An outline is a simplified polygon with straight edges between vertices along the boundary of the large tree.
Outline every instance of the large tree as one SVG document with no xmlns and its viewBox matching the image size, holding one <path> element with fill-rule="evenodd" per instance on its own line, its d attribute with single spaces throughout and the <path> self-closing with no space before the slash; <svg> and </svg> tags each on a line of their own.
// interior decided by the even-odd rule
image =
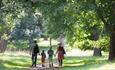
<svg viewBox="0 0 115 70">
<path fill-rule="evenodd" d="M 110 46 L 109 59 L 112 60 L 115 58 L 115 49 L 114 44 L 115 40 L 114 38 L 115 34 L 114 29 L 115 31 L 115 19 L 114 21 L 115 15 L 115 9 L 114 11 L 115 4 L 114 6 L 115 2 L 114 0 L 46 0 L 24 0 L 8 0 L 10 1 L 14 1 L 11 3 L 16 3 L 16 7 L 14 6 L 15 4 L 12 4 L 14 9 L 12 10 L 11 8 L 9 12 L 12 12 L 15 8 L 16 10 L 15 14 L 16 13 L 21 12 L 23 8 L 27 9 L 27 5 L 31 5 L 32 10 L 37 10 L 42 13 L 42 17 L 43 15 L 46 28 L 47 32 L 47 34 L 51 35 L 52 37 L 56 37 L 60 35 L 60 33 L 64 33 L 70 42 L 71 44 L 71 41 L 75 42 L 78 38 L 79 37 L 83 38 L 88 36 L 90 33 L 90 31 L 95 31 L 93 28 L 95 25 L 105 26 L 106 32 L 107 30 L 110 36 Z M 91 28 L 89 26 L 93 27 L 92 28 L 91 30 L 90 29 L 88 34 L 87 31 L 83 29 L 85 26 L 89 28 L 87 29 Z M 82 35 L 84 36 L 81 36 Z"/>
<path fill-rule="evenodd" d="M 55 22 L 58 26 L 60 23 L 61 26 L 62 30 L 58 32 L 60 32 L 64 30 L 67 34 L 71 36 L 73 35 L 76 35 L 76 33 L 75 33 L 77 29 L 76 30 L 77 25 L 80 26 L 84 26 L 84 24 L 87 24 L 87 26 L 90 24 L 94 23 L 95 26 L 95 24 L 99 25 L 102 24 L 102 25 L 104 24 L 106 31 L 108 31 L 110 38 L 110 44 L 109 59 L 112 60 L 115 58 L 115 50 L 114 52 L 115 48 L 114 46 L 115 38 L 114 40 L 115 35 L 115 31 L 114 33 L 115 27 L 115 19 L 114 21 L 115 15 L 115 11 L 114 9 L 115 5 L 115 1 L 113 0 L 72 0 L 64 1 L 66 0 L 62 1 L 58 0 L 57 2 L 57 0 L 51 1 L 53 0 L 48 1 L 50 0 L 44 1 L 44 0 L 41 2 L 39 2 L 43 4 L 39 4 L 38 8 L 39 7 L 42 7 L 42 10 L 45 10 L 46 15 L 44 15 L 49 17 L 47 22 L 51 23 L 49 27 L 52 28 L 53 28 L 53 26 L 54 28 Z M 67 25 L 66 26 L 62 28 L 63 25 Z M 60 21 L 60 20 L 64 20 L 62 22 L 59 22 Z M 74 37 L 73 39 L 72 37 L 72 41 L 74 38 L 76 40 L 75 36 Z M 53 21 L 54 23 L 50 22 L 48 21 Z M 66 31 L 65 30 L 67 29 L 66 28 L 70 30 Z M 58 16 L 61 14 L 60 13 L 64 15 Z M 57 24 L 56 21 L 57 23 L 57 20 L 59 23 L 59 24 Z M 55 17 L 59 16 L 58 18 L 58 19 Z M 46 9 L 46 10 L 44 9 L 45 7 Z M 58 29 L 60 28 L 59 26 Z M 56 29 L 55 31 L 57 31 Z M 62 19 L 59 19 L 60 18 Z M 65 22 L 67 23 L 64 23 Z"/>
<path fill-rule="evenodd" d="M 115 5 L 115 1 L 113 0 L 79 0 L 81 1 L 77 0 L 74 0 L 70 3 L 72 7 L 73 5 L 75 9 L 76 8 L 75 10 L 78 12 L 81 12 L 79 16 L 83 15 L 82 14 L 82 13 L 86 15 L 87 15 L 88 12 L 94 12 L 92 13 L 89 14 L 92 15 L 94 13 L 95 13 L 96 17 L 103 22 L 106 30 L 106 32 L 107 30 L 110 36 L 110 47 L 109 56 L 109 60 L 113 60 L 115 57 L 115 46 L 114 48 L 115 44 L 114 45 L 115 41 L 115 37 L 114 39 L 115 35 L 115 31 L 114 33 L 115 28 L 114 24 L 115 26 L 115 19 L 114 21 L 115 15 L 115 10 L 114 9 Z M 88 17 L 82 17 L 86 19 Z M 90 21 L 92 18 L 89 18 Z M 75 14 L 74 12 L 73 14 Z"/>
</svg>

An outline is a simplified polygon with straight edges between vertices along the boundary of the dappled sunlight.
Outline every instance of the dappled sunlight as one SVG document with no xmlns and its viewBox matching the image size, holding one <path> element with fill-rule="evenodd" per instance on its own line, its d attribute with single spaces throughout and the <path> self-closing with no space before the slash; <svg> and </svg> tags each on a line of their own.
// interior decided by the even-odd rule
<svg viewBox="0 0 115 70">
<path fill-rule="evenodd" d="M 80 66 L 84 66 L 85 64 L 86 63 L 81 63 L 77 64 L 75 63 L 72 63 L 68 64 L 64 64 L 64 67 L 70 67 L 68 66 L 72 67 L 70 66 L 76 66 L 76 67 Z"/>
<path fill-rule="evenodd" d="M 10 51 L 6 51 L 4 54 L 4 55 L 15 56 L 30 56 L 28 51 L 12 51 L 14 52 Z"/>
<path fill-rule="evenodd" d="M 79 49 L 73 49 L 68 52 L 67 53 L 65 56 L 92 56 L 93 55 L 93 51 L 88 51 L 90 50 L 86 51 L 83 51 Z"/>
<path fill-rule="evenodd" d="M 20 55 L 16 56 L 13 56 L 5 54 L 0 56 L 3 56 L 1 57 L 0 58 L 0 62 L 1 62 L 0 66 L 3 66 L 1 67 L 0 68 L 0 70 L 24 70 L 29 68 L 31 63 L 30 57 L 29 59 L 27 56 L 18 56 Z"/>
<path fill-rule="evenodd" d="M 113 64 L 106 64 L 99 66 L 101 67 L 94 68 L 90 68 L 90 70 L 115 70 L 115 63 L 111 63 Z"/>
<path fill-rule="evenodd" d="M 80 70 L 98 70 L 96 69 L 100 70 L 105 68 L 103 67 L 108 67 L 108 69 L 110 65 L 113 69 L 115 64 L 106 60 L 108 59 L 107 55 L 101 56 L 103 57 L 98 57 L 90 55 L 91 53 L 92 55 L 92 51 L 88 51 L 84 53 L 84 51 L 76 50 L 78 51 L 73 50 L 75 51 L 70 53 L 72 54 L 71 55 L 68 55 L 68 52 L 70 52 L 70 51 L 67 51 L 64 61 L 63 67 L 58 69 L 61 70 L 77 70 L 75 69 Z M 8 51 L 3 54 L 0 54 L 1 58 L 0 56 L 0 60 L 2 62 L 1 66 L 3 67 L 1 67 L 0 68 L 4 67 L 2 68 L 5 70 L 5 69 L 8 70 L 6 69 L 11 70 L 24 70 L 30 68 L 31 64 L 31 56 L 27 53 L 29 52 L 21 51 L 23 52 L 19 51 L 14 52 L 10 51 L 9 53 Z M 41 64 L 40 58 L 42 57 L 39 55 L 38 56 L 37 64 Z M 57 64 L 58 66 L 57 57 L 54 57 L 54 64 Z M 77 54 L 81 54 L 83 56 L 75 55 L 73 53 L 75 53 L 78 52 Z M 46 58 L 46 63 L 48 63 L 48 61 Z M 49 48 L 45 47 L 47 48 L 46 51 L 47 53 L 47 49 Z M 72 55 L 73 54 L 73 57 Z"/>
<path fill-rule="evenodd" d="M 21 66 L 8 64 L 4 64 L 4 67 L 9 68 L 18 68 L 16 69 L 21 68 L 28 68 L 30 67 Z"/>
<path fill-rule="evenodd" d="M 110 62 L 107 60 L 107 56 L 98 57 L 92 56 L 81 56 L 83 57 L 79 56 L 75 56 L 77 57 L 73 56 L 73 57 L 69 56 L 65 58 L 64 63 L 64 67 L 60 70 L 100 70 L 98 69 L 103 70 L 109 70 L 109 69 L 113 68 L 114 68 L 115 63 L 114 62 Z M 107 69 L 104 68 L 107 67 L 108 66 L 108 69 Z M 110 66 L 112 65 L 112 67 L 110 68 L 109 67 Z"/>
</svg>

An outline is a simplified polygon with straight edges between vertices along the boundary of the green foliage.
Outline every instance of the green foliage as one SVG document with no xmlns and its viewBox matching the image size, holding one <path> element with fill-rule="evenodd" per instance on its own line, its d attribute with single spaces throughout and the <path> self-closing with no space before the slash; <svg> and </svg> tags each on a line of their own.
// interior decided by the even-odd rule
<svg viewBox="0 0 115 70">
<path fill-rule="evenodd" d="M 99 47 L 104 51 L 109 51 L 109 42 L 110 40 L 108 36 L 104 36 L 106 37 L 99 39 L 98 44 Z"/>
<path fill-rule="evenodd" d="M 96 47 L 97 48 L 99 48 L 103 51 L 109 51 L 109 38 L 110 37 L 106 36 L 102 38 L 100 38 L 100 39 L 96 41 L 87 39 L 82 41 L 76 41 L 73 46 L 74 47 L 80 48 L 82 50 L 92 50 Z"/>
<path fill-rule="evenodd" d="M 8 49 L 13 50 L 26 50 L 30 47 L 28 47 L 28 42 L 26 41 L 21 40 L 17 41 L 11 42 L 8 44 Z"/>
<path fill-rule="evenodd" d="M 15 26 L 15 20 L 17 19 L 16 15 L 17 16 L 21 10 L 22 5 L 21 7 L 22 4 L 18 4 L 21 2 L 19 2 L 15 0 L 16 1 L 10 0 L 0 0 L 0 14 L 1 12 L 0 17 L 0 38 L 4 39 L 8 39 L 10 34 L 12 30 Z M 19 11 L 19 9 L 20 9 L 20 10 Z"/>
<path fill-rule="evenodd" d="M 28 14 L 30 13 L 25 12 L 24 14 L 26 15 L 21 18 L 19 19 L 21 20 L 17 21 L 17 23 L 14 29 L 11 34 L 11 40 L 26 40 L 31 36 L 34 38 L 36 38 L 40 36 L 41 36 L 41 31 L 42 33 L 41 28 L 42 28 L 40 15 L 36 15 L 35 13 Z"/>
<path fill-rule="evenodd" d="M 12 31 L 12 27 L 13 29 L 15 25 L 14 23 L 14 19 L 13 21 L 12 16 L 11 14 L 7 14 L 4 18 L 2 16 L 0 19 L 2 19 L 3 22 L 0 22 L 0 38 L 3 39 L 8 39 L 11 31 Z"/>
<path fill-rule="evenodd" d="M 93 43 L 89 40 L 93 40 L 104 39 L 99 37 L 102 35 L 103 35 L 103 29 L 110 31 L 112 34 L 114 31 L 114 5 L 115 1 L 111 0 L 103 0 L 105 1 L 99 0 L 80 0 L 82 1 L 76 0 L 46 0 L 48 1 L 42 0 L 38 0 L 34 1 L 28 0 L 2 0 L 0 4 L 0 8 L 2 13 L 2 19 L 0 19 L 0 22 L 3 22 L 3 18 L 8 18 L 7 22 L 12 23 L 13 23 L 13 20 L 12 19 L 14 18 L 20 20 L 19 24 L 15 24 L 17 25 L 15 31 L 16 32 L 13 37 L 20 39 L 20 38 L 27 37 L 28 33 L 26 33 L 29 29 L 29 32 L 33 34 L 34 37 L 34 30 L 35 32 L 34 26 L 34 22 L 37 27 L 38 25 L 36 21 L 39 21 L 34 19 L 33 16 L 35 16 L 35 13 L 40 14 L 38 15 L 42 16 L 42 20 L 43 22 L 40 21 L 42 23 L 44 35 L 45 35 L 52 38 L 58 38 L 60 34 L 64 34 L 69 44 L 69 45 L 73 46 L 75 42 L 83 42 L 79 44 L 83 46 L 82 50 L 86 45 L 86 49 L 90 49 L 90 47 L 92 48 L 90 44 Z M 1 28 L 3 27 L 3 25 L 1 26 L 0 27 L 0 31 L 2 31 L 4 33 L 3 30 L 6 30 Z M 6 37 L 6 35 L 2 34 L 3 37 Z M 10 13 L 11 17 L 7 17 Z M 100 42 L 105 43 L 103 40 Z M 103 45 L 97 44 L 101 46 Z M 9 30 L 11 29 L 10 27 Z M 38 17 L 37 19 L 39 19 Z M 7 26 L 6 28 L 8 28 Z M 17 27 L 18 26 L 20 27 Z M 36 33 L 35 34 L 36 36 Z M 27 38 L 26 39 L 27 41 Z"/>
<path fill-rule="evenodd" d="M 82 50 L 92 50 L 93 48 L 92 43 L 93 42 L 89 40 L 85 40 L 81 42 L 77 42 L 79 43 L 75 46 L 79 46 L 77 47 L 80 48 Z"/>
</svg>

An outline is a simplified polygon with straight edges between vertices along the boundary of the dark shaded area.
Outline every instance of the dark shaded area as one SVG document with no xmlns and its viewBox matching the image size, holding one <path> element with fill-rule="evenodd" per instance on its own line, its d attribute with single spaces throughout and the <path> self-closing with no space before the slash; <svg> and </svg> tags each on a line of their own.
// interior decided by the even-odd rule
<svg viewBox="0 0 115 70">
<path fill-rule="evenodd" d="M 92 55 L 97 56 L 102 56 L 101 49 L 99 48 L 94 48 L 94 54 Z"/>
<path fill-rule="evenodd" d="M 115 59 L 115 33 L 112 33 L 110 37 L 110 49 L 109 56 L 109 60 L 111 60 Z"/>
</svg>

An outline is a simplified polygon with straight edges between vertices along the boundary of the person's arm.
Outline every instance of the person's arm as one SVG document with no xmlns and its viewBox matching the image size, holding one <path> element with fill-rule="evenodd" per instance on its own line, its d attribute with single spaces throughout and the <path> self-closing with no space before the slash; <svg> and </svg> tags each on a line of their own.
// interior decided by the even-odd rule
<svg viewBox="0 0 115 70">
<path fill-rule="evenodd" d="M 63 48 L 63 54 L 66 54 L 64 47 Z"/>
<path fill-rule="evenodd" d="M 40 50 L 38 46 L 38 53 L 40 56 Z"/>
<path fill-rule="evenodd" d="M 46 59 L 46 55 L 45 53 L 45 57 Z"/>
<path fill-rule="evenodd" d="M 55 54 L 54 54 L 56 57 L 57 52 L 58 54 L 59 48 L 57 48 L 57 50 Z"/>
</svg>

